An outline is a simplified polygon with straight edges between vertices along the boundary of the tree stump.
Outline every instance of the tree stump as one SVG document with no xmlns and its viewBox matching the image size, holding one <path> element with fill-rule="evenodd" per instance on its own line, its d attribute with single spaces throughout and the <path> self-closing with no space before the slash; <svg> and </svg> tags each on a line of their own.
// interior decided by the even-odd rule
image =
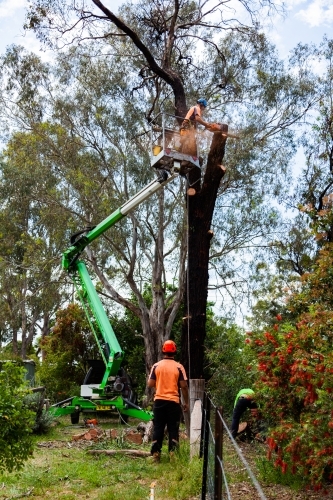
<svg viewBox="0 0 333 500">
<path fill-rule="evenodd" d="M 146 423 L 142 422 L 137 426 L 137 430 L 143 434 L 142 441 L 143 444 L 145 444 L 152 441 L 153 429 L 153 422 L 152 420 Z"/>
</svg>

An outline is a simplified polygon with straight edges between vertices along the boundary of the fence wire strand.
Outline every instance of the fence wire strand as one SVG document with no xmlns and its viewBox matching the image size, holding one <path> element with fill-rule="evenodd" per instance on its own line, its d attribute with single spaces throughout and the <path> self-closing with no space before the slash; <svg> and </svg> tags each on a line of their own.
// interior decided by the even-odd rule
<svg viewBox="0 0 333 500">
<path fill-rule="evenodd" d="M 208 424 L 208 432 L 203 435 L 203 439 L 207 439 L 208 453 L 207 457 L 206 472 L 204 469 L 204 474 L 206 474 L 205 482 L 206 486 L 206 491 L 202 491 L 201 500 L 223 500 L 224 498 L 227 500 L 232 500 L 225 471 L 223 464 L 223 447 L 222 450 L 222 459 L 217 457 L 220 470 L 222 477 L 222 482 L 226 495 L 218 498 L 215 491 L 215 479 L 217 471 L 215 469 L 215 422 L 210 415 L 210 419 L 207 419 L 207 415 L 206 408 L 203 408 L 203 415 L 204 429 Z M 222 429 L 225 431 L 231 442 L 238 456 L 244 465 L 251 480 L 261 500 L 267 500 L 267 499 L 259 483 L 235 440 L 232 436 L 230 431 L 221 413 L 211 401 L 210 402 L 211 406 L 216 410 L 216 418 L 220 419 L 223 425 Z M 209 399 L 206 394 L 206 400 Z"/>
</svg>

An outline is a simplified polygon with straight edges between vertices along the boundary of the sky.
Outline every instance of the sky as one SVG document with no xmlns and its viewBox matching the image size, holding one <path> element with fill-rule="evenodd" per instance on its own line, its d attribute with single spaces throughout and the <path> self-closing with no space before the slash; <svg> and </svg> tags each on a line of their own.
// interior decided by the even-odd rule
<svg viewBox="0 0 333 500">
<path fill-rule="evenodd" d="M 281 57 L 286 57 L 289 51 L 300 42 L 304 43 L 308 43 L 312 42 L 318 44 L 322 39 L 325 33 L 328 37 L 333 37 L 333 0 L 286 0 L 284 3 L 286 7 L 287 15 L 285 19 L 279 16 L 275 17 L 267 28 L 266 31 L 270 39 L 277 47 Z M 4 53 L 6 46 L 13 44 L 19 44 L 32 51 L 40 52 L 40 45 L 32 32 L 25 35 L 22 27 L 24 22 L 25 13 L 25 9 L 28 4 L 28 0 L 0 0 L 0 53 Z M 112 10 L 116 12 L 118 8 L 123 2 L 122 0 L 105 0 L 105 4 Z"/>
</svg>

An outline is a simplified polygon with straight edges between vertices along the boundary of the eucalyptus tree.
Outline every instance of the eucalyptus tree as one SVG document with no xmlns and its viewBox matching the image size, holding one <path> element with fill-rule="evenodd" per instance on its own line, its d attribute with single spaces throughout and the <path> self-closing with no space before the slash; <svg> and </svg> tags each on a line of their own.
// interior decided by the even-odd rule
<svg viewBox="0 0 333 500">
<path fill-rule="evenodd" d="M 13 353 L 25 360 L 37 335 L 44 336 L 48 334 L 52 316 L 61 303 L 58 257 L 59 253 L 59 232 L 57 225 L 56 210 L 45 211 L 45 206 L 41 201 L 42 191 L 51 191 L 54 184 L 47 168 L 42 169 L 36 157 L 41 153 L 36 136 L 16 133 L 8 144 L 3 154 L 0 183 L 0 217 L 1 223 L 0 246 L 0 274 L 1 318 L 7 333 L 6 343 L 10 343 Z"/>
<path fill-rule="evenodd" d="M 305 215 L 310 227 L 316 232 L 318 247 L 333 242 L 333 220 L 332 216 L 333 196 L 333 92 L 332 88 L 333 82 L 332 66 L 333 62 L 333 40 L 324 39 L 318 51 L 318 61 L 322 62 L 323 72 L 318 79 L 318 104 L 313 110 L 312 115 L 313 119 L 302 136 L 300 142 L 303 148 L 305 158 L 304 165 L 299 176 L 297 188 L 289 203 L 296 207 Z"/>
<path fill-rule="evenodd" d="M 332 206 L 333 202 L 333 140 L 332 117 L 332 40 L 324 39 L 319 48 L 299 45 L 295 50 L 295 57 L 301 57 L 311 50 L 320 71 L 316 78 L 317 99 L 313 106 L 299 137 L 299 144 L 303 150 L 303 161 L 299 159 L 297 179 L 294 189 L 285 195 L 285 207 L 295 215 L 292 221 L 284 221 L 286 230 L 274 239 L 268 253 L 266 251 L 265 260 L 260 265 L 260 270 L 255 270 L 254 280 L 256 291 L 254 297 L 258 300 L 252 312 L 251 323 L 257 328 L 272 321 L 276 314 L 282 311 L 291 322 L 295 317 L 296 311 L 291 312 L 287 307 L 288 297 L 297 292 L 304 277 L 314 270 L 321 248 L 332 242 L 333 228 Z"/>
<path fill-rule="evenodd" d="M 13 48 L 5 55 L 2 74 L 3 84 L 3 114 L 7 113 L 6 120 L 28 131 L 15 135 L 15 147 L 23 161 L 34 162 L 54 179 L 53 190 L 49 191 L 37 183 L 39 200 L 49 217 L 50 229 L 53 223 L 57 224 L 59 249 L 70 245 L 70 235 L 79 229 L 96 225 L 150 180 L 155 173 L 150 170 L 147 135 L 140 120 L 140 100 L 130 99 L 130 90 L 126 87 L 125 74 L 129 78 L 128 68 L 123 68 L 124 75 L 112 73 L 114 59 L 99 60 L 94 50 L 77 51 L 72 50 L 60 55 L 56 64 L 49 67 L 18 48 Z M 186 242 L 182 212 L 183 203 L 177 183 L 149 201 L 137 212 L 131 215 L 87 250 L 87 256 L 103 286 L 105 306 L 109 307 L 110 298 L 136 315 L 141 321 L 146 350 L 147 371 L 158 355 L 163 338 L 168 338 L 176 314 L 181 303 L 184 290 Z M 38 114 L 31 114 L 25 94 L 25 88 L 33 88 L 34 102 L 43 102 Z M 147 285 L 152 289 L 152 300 L 147 301 L 144 294 Z M 174 281 L 178 284 L 171 293 L 167 283 Z M 31 145 L 34 140 L 38 143 L 38 154 Z M 23 70 L 30 65 L 30 78 Z M 54 209 L 60 214 L 56 221 Z"/>
<path fill-rule="evenodd" d="M 102 2 L 96 0 L 79 2 L 38 0 L 31 2 L 27 20 L 27 27 L 34 29 L 40 38 L 48 43 L 81 45 L 88 40 L 93 40 L 96 48 L 107 57 L 109 52 L 116 55 L 116 70 L 121 73 L 125 60 L 129 58 L 135 77 L 132 88 L 142 98 L 141 107 L 148 119 L 163 109 L 183 118 L 187 110 L 187 96 L 193 97 L 205 93 L 211 103 L 212 117 L 225 118 L 229 116 L 240 124 L 244 130 L 241 145 L 230 146 L 229 174 L 225 179 L 225 169 L 221 167 L 226 139 L 220 133 L 214 134 L 208 149 L 205 168 L 202 174 L 191 172 L 187 180 L 194 188 L 195 194 L 187 199 L 188 221 L 188 281 L 185 298 L 186 312 L 183 325 L 184 364 L 188 367 L 188 358 L 191 358 L 190 377 L 199 379 L 203 374 L 203 363 L 210 249 L 214 232 L 211 227 L 217 196 L 229 189 L 230 202 L 240 204 L 250 190 L 236 190 L 247 179 L 257 200 L 258 214 L 264 214 L 265 195 L 260 196 L 256 182 L 270 194 L 269 186 L 279 186 L 270 167 L 272 160 L 280 167 L 283 161 L 281 146 L 290 137 L 284 132 L 299 119 L 310 106 L 312 96 L 307 71 L 301 59 L 298 72 L 294 70 L 286 76 L 275 58 L 269 62 L 270 49 L 256 30 L 258 17 L 263 8 L 274 9 L 274 4 L 268 0 L 263 2 L 239 2 L 248 14 L 248 25 L 237 21 L 233 13 L 230 17 L 226 2 L 220 1 L 189 2 L 176 0 L 142 1 L 125 5 L 117 16 Z M 243 33 L 243 40 L 234 42 L 239 54 L 234 57 L 232 36 L 224 37 L 230 30 Z M 248 245 L 268 227 L 265 222 L 258 233 L 253 232 L 251 237 L 244 235 L 237 240 Z M 217 258 L 224 255 L 223 248 L 216 244 L 213 255 Z M 249 228 L 251 221 L 245 208 L 243 215 Z M 256 65 L 252 68 L 251 51 L 256 53 Z M 245 171 L 251 163 L 251 176 Z M 249 74 L 253 85 L 246 85 Z M 154 339 L 161 346 L 161 335 Z M 251 48 L 248 54 L 245 46 L 249 43 Z M 266 46 L 261 59 L 260 49 Z M 229 115 L 224 111 L 227 104 L 229 108 Z M 278 142 L 278 132 L 284 133 Z M 228 214 L 232 220 L 232 205 Z"/>
</svg>

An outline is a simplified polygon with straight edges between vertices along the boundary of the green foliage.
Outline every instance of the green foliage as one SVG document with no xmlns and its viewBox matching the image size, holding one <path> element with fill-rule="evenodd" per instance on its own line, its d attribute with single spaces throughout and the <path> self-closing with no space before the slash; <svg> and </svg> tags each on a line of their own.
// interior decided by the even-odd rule
<svg viewBox="0 0 333 500">
<path fill-rule="evenodd" d="M 35 416 L 35 421 L 32 429 L 34 434 L 47 434 L 51 427 L 54 422 L 55 418 L 51 412 L 45 410 L 44 407 L 45 400 L 44 395 L 45 390 L 40 392 L 35 392 L 29 393 L 24 397 L 24 403 L 28 409 L 34 412 Z"/>
<path fill-rule="evenodd" d="M 25 403 L 25 397 L 29 391 L 24 381 L 24 369 L 9 362 L 3 365 L 0 374 L 0 470 L 6 470 L 10 471 L 22 468 L 24 462 L 33 452 L 32 430 L 34 423 L 34 413 L 29 409 Z"/>
<path fill-rule="evenodd" d="M 280 314 L 276 316 L 275 324 L 264 331 L 249 332 L 246 341 L 256 354 L 258 361 L 257 367 L 258 377 L 257 388 L 264 411 L 270 423 L 271 428 L 267 442 L 269 446 L 269 456 L 275 460 L 275 465 L 285 472 L 289 469 L 292 473 L 297 472 L 307 477 L 315 488 L 319 489 L 327 478 L 333 479 L 332 441 L 333 437 L 332 389 L 333 385 L 333 326 L 332 289 L 333 249 L 331 245 L 328 245 L 321 251 L 313 272 L 304 276 L 302 289 L 293 295 L 288 304 L 288 310 L 298 312 L 297 322 L 293 323 L 284 320 Z"/>
<path fill-rule="evenodd" d="M 63 400 L 74 395 L 78 395 L 80 386 L 89 368 L 88 360 L 98 357 L 98 347 L 84 313 L 80 307 L 76 304 L 69 304 L 66 308 L 58 311 L 56 315 L 56 321 L 51 333 L 46 337 L 42 338 L 39 343 L 45 358 L 39 369 L 38 374 L 41 384 L 45 386 L 49 398 L 53 401 Z"/>
<path fill-rule="evenodd" d="M 274 484 L 279 484 L 284 485 L 289 487 L 293 490 L 299 490 L 306 485 L 305 479 L 299 474 L 292 473 L 291 470 L 289 470 L 282 472 L 281 468 L 275 467 L 271 460 L 268 460 L 265 456 L 260 456 L 256 461 L 256 465 L 259 473 L 258 478 L 261 484 L 265 484 L 269 485 Z"/>
<path fill-rule="evenodd" d="M 122 317 L 116 316 L 111 319 L 111 323 L 121 347 L 125 354 L 124 360 L 122 366 L 131 378 L 136 392 L 137 392 L 140 399 L 144 395 L 146 384 L 145 354 L 141 323 L 139 319 L 130 311 L 127 309 Z"/>
<path fill-rule="evenodd" d="M 36 133 L 23 133 L 15 132 L 6 146 L 1 164 L 0 199 L 1 204 L 0 217 L 1 226 L 0 239 L 0 273 L 1 303 L 0 328 L 4 332 L 14 354 L 19 354 L 24 359 L 30 351 L 37 329 L 37 324 L 47 330 L 49 318 L 59 301 L 59 285 L 52 275 L 52 263 L 58 251 L 57 244 L 57 235 L 63 231 L 55 226 L 56 214 L 45 213 L 42 201 L 46 193 L 50 194 L 56 181 L 47 165 L 41 165 L 40 158 L 41 152 L 41 144 Z M 18 330 L 22 341 L 18 342 Z M 52 227 L 48 226 L 52 219 Z"/>
<path fill-rule="evenodd" d="M 252 354 L 244 345 L 244 333 L 242 329 L 236 325 L 224 319 L 216 319 L 210 318 L 208 325 L 208 340 L 206 345 L 208 365 L 206 369 L 208 377 L 208 390 L 218 404 L 223 406 L 226 415 L 231 415 L 236 394 L 241 388 L 251 386 L 253 382 L 253 375 L 246 369 L 252 358 Z"/>
<path fill-rule="evenodd" d="M 332 206 L 333 202 L 332 191 L 333 149 L 333 139 L 332 128 L 333 124 L 332 103 L 332 76 L 333 42 L 325 37 L 318 52 L 318 57 L 323 65 L 323 72 L 317 83 L 319 98 L 314 109 L 315 117 L 310 127 L 302 134 L 301 143 L 304 150 L 306 164 L 297 181 L 296 196 L 298 200 L 298 207 L 311 230 L 316 236 L 316 243 L 318 248 L 322 248 L 327 242 L 333 243 L 333 215 Z"/>
<path fill-rule="evenodd" d="M 145 395 L 146 385 L 146 374 L 145 351 L 141 320 L 128 308 L 122 316 L 118 315 L 114 315 L 110 317 L 110 321 L 120 344 L 125 354 L 124 360 L 122 365 L 130 376 L 133 382 L 134 387 L 140 400 Z M 176 358 L 180 360 L 181 352 L 181 334 L 182 308 L 181 306 L 173 323 L 170 338 L 177 342 L 178 350 Z M 145 286 L 143 296 L 149 308 L 152 301 L 152 292 L 150 286 Z M 175 292 L 175 286 L 167 285 L 166 299 Z M 133 295 L 131 298 L 135 304 L 136 300 Z"/>
</svg>

